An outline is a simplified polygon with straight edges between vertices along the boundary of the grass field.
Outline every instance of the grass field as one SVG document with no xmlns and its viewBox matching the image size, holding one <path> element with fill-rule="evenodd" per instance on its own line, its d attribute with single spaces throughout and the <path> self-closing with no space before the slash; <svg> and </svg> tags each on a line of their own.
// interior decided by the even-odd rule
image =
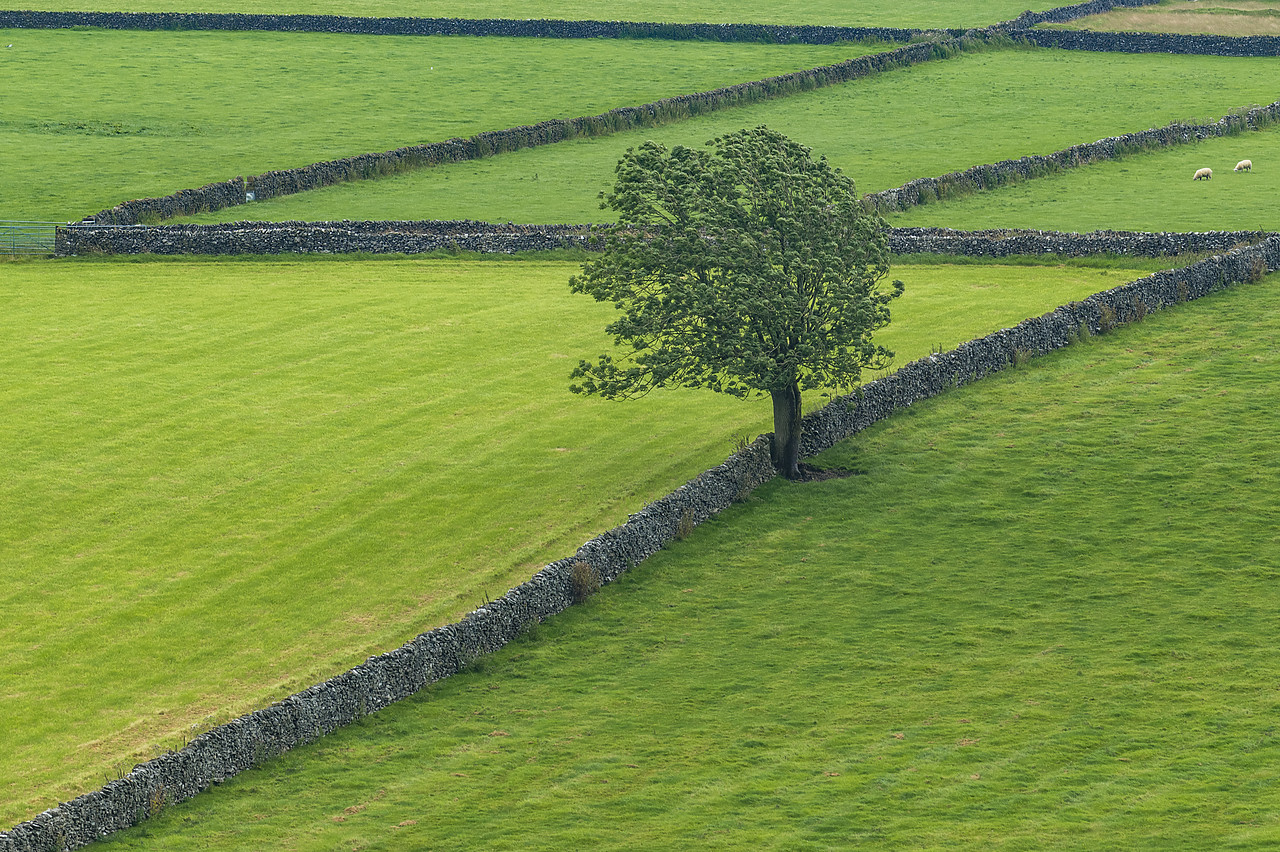
<svg viewBox="0 0 1280 852">
<path fill-rule="evenodd" d="M 776 482 L 593 598 L 475 669 L 115 838 L 119 846 L 174 849 L 951 848 L 1274 848 L 1280 836 L 1280 792 L 1274 782 L 1277 528 L 1275 382 L 1280 295 L 1273 275 L 913 408 L 824 457 L 858 476 L 798 486 Z M 477 606 L 727 455 L 737 440 L 769 428 L 768 402 L 673 391 L 623 405 L 568 394 L 573 359 L 602 351 L 608 308 L 567 292 L 572 262 L 363 259 L 0 262 L 0 452 L 8 461 L 0 486 L 0 828 L 95 787 L 197 731 L 301 689 Z M 659 99 L 837 61 L 876 48 L 229 33 L 0 30 L 0 218 L 73 219 L 120 202 L 235 176 Z M 623 149 L 647 138 L 695 145 L 722 131 L 766 123 L 815 148 L 872 191 L 920 177 L 1276 99 L 1273 60 L 1006 50 L 964 56 L 673 126 L 556 146 L 242 207 L 221 218 L 474 218 L 536 222 L 600 220 L 596 200 Z M 1139 157 L 911 213 L 951 226 L 1198 228 L 1271 227 L 1270 132 Z M 304 0 L 105 0 L 92 8 L 943 26 L 981 25 L 1058 2 L 749 3 L 472 3 Z M 905 263 L 892 271 L 908 288 L 881 339 L 904 363 L 1173 262 L 1107 259 L 1052 266 Z M 1216 168 L 1212 183 L 1189 181 L 1200 164 Z M 1229 174 L 1246 155 L 1259 165 L 1252 175 Z"/>
<path fill-rule="evenodd" d="M 0 91 L 6 92 L 0 122 L 0 219 L 74 220 L 132 198 L 150 197 L 244 175 L 562 117 L 586 115 L 841 61 L 877 49 L 863 45 L 821 46 L 735 45 L 646 41 L 344 36 L 321 34 L 0 30 L 0 71 Z"/>
<path fill-rule="evenodd" d="M 1280 230 L 1280 211 L 1273 201 L 1280 192 L 1280 131 L 1271 129 L 1140 154 L 945 202 L 916 207 L 890 217 L 893 225 L 933 225 L 962 228 L 1019 227 L 1082 232 L 1102 228 L 1154 231 L 1194 231 L 1247 229 Z M 1212 167 L 1215 176 L 1209 181 L 1191 181 L 1200 167 Z M 1233 173 L 1234 165 L 1245 158 L 1256 163 L 1252 172 Z"/>
<path fill-rule="evenodd" d="M 625 149 L 651 138 L 670 144 L 698 145 L 723 132 L 764 123 L 791 136 L 851 174 L 862 193 L 889 188 L 913 179 L 1032 153 L 1048 153 L 1070 145 L 1186 119 L 1215 119 L 1234 107 L 1275 101 L 1271 59 L 1105 54 L 1049 50 L 1006 50 L 963 55 L 943 62 L 928 63 L 839 86 L 718 113 L 674 125 L 566 143 L 411 173 L 387 180 L 352 183 L 195 217 L 190 221 L 457 218 L 544 223 L 602 221 L 596 194 L 612 182 L 614 166 Z"/>
<path fill-rule="evenodd" d="M 568 262 L 332 261 L 12 262 L 0 266 L 0 297 L 8 317 L 0 336 L 0 453 L 10 462 L 0 488 L 0 533 L 9 581 L 0 592 L 0 821 L 21 819 L 94 786 L 206 721 L 218 721 L 310 685 L 493 597 L 727 455 L 735 439 L 768 429 L 768 401 L 742 402 L 707 393 L 669 392 L 628 404 L 579 399 L 566 391 L 573 360 L 601 351 L 609 308 L 567 292 Z M 905 265 L 894 272 L 908 287 L 882 340 L 905 362 L 1139 275 L 1113 263 L 1052 268 Z"/>
<path fill-rule="evenodd" d="M 1280 35 L 1280 3 L 1275 0 L 1165 0 L 1161 4 L 1133 9 L 1120 9 L 1097 15 L 1080 18 L 1065 24 L 1044 25 L 1048 27 L 1104 31 L 1178 33 L 1185 34 L 1212 34 L 1229 36 Z"/>
<path fill-rule="evenodd" d="M 1275 278 L 1217 295 L 909 409 L 821 457 L 860 475 L 804 485 L 775 482 L 600 593 L 467 673 L 248 773 L 110 842 L 118 849 L 353 849 L 1273 849 L 1280 840 L 1280 792 L 1274 773 L 1280 663 L 1276 655 L 1280 502 L 1271 472 L 1280 464 L 1277 428 L 1280 294 Z"/>
<path fill-rule="evenodd" d="M 1053 0 L 968 0 L 963 4 L 938 0 L 906 0 L 892 4 L 861 0 L 778 0 L 774 2 L 755 0 L 728 5 L 707 0 L 658 0 L 642 3 L 625 0 L 560 0 L 551 3 L 546 0 L 412 0 L 403 3 L 390 0 L 275 0 L 130 0 L 97 0 L 91 5 L 94 11 L 198 11 L 481 18 L 660 21 L 679 22 L 737 22 L 904 27 L 979 27 L 1015 17 L 1027 8 L 1042 10 L 1059 5 Z M 20 9 L 84 11 L 83 3 L 64 0 L 24 0 Z"/>
</svg>

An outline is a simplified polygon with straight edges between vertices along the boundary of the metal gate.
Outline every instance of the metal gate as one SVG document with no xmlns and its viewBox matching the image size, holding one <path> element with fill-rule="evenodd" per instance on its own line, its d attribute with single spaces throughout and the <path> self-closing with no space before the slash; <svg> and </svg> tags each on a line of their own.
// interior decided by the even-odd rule
<svg viewBox="0 0 1280 852">
<path fill-rule="evenodd" d="M 55 250 L 55 231 L 60 223 L 25 221 L 0 220 L 0 255 L 53 255 Z"/>
</svg>

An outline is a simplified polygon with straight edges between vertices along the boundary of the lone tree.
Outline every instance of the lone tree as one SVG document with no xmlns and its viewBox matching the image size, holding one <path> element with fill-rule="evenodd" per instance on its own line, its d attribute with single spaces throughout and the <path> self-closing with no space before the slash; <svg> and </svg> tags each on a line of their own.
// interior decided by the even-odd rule
<svg viewBox="0 0 1280 852">
<path fill-rule="evenodd" d="M 600 206 L 618 211 L 618 223 L 604 229 L 604 251 L 570 279 L 570 290 L 614 303 L 622 315 L 605 329 L 628 351 L 617 360 L 605 353 L 595 362 L 581 361 L 571 376 L 571 391 L 617 399 L 639 397 L 657 387 L 704 388 L 741 397 L 766 392 L 772 397 L 774 416 L 772 463 L 789 479 L 804 478 L 799 464 L 801 391 L 819 388 L 844 391 L 857 385 L 863 368 L 884 366 L 893 353 L 871 342 L 872 333 L 890 321 L 888 302 L 902 293 L 901 281 L 888 290 L 879 285 L 888 270 L 888 244 L 882 219 L 861 207 L 852 180 L 782 134 L 761 126 L 712 139 L 703 150 L 647 142 L 627 152 L 616 168 L 617 182 Z"/>
</svg>

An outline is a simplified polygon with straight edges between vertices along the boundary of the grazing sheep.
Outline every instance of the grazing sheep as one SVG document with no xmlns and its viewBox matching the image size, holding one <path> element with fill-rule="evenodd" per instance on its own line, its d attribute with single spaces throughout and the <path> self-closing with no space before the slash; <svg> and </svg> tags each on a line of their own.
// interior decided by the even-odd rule
<svg viewBox="0 0 1280 852">
<path fill-rule="evenodd" d="M 1234 169 L 1235 172 L 1247 171 L 1251 171 L 1252 165 L 1251 160 L 1246 159 L 1239 162 Z"/>
<path fill-rule="evenodd" d="M 1213 173 L 1211 168 L 1201 168 L 1194 173 L 1193 180 L 1207 180 L 1212 178 Z"/>
</svg>

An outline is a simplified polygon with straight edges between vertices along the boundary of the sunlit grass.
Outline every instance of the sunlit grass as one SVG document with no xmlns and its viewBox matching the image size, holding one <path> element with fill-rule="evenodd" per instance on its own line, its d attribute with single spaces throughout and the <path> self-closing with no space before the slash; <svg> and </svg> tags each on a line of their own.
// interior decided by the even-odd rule
<svg viewBox="0 0 1280 852">
<path fill-rule="evenodd" d="M 0 172 L 0 219 L 74 220 L 132 198 L 152 197 L 235 177 L 559 118 L 588 115 L 845 60 L 874 49 L 863 46 L 792 46 L 641 41 L 369 36 L 288 33 L 162 32 L 0 30 L 0 71 Z"/>
<path fill-rule="evenodd" d="M 945 202 L 916 207 L 890 217 L 893 225 L 935 225 L 960 228 L 1020 227 L 1068 231 L 1111 229 L 1153 231 L 1280 230 L 1280 211 L 1274 201 L 1280 189 L 1280 131 L 1270 129 L 1139 154 Z M 1212 167 L 1215 176 L 1209 181 L 1192 181 L 1193 174 L 1201 167 Z M 1234 173 L 1233 167 L 1244 158 L 1254 161 L 1253 171 Z"/>
<path fill-rule="evenodd" d="M 7 581 L 0 595 L 0 821 L 17 820 L 92 787 L 207 721 L 221 720 L 313 684 L 495 596 L 728 455 L 735 441 L 770 428 L 768 400 L 739 401 L 704 392 L 664 392 L 630 404 L 575 397 L 566 390 L 572 365 L 607 348 L 608 307 L 568 293 L 572 263 L 418 261 L 224 261 L 7 263 L 0 278 L 6 320 L 0 338 L 0 446 L 8 474 L 0 482 L 0 530 Z M 1137 276 L 1124 268 L 907 265 L 893 271 L 908 287 L 882 340 L 905 362 Z"/>
<path fill-rule="evenodd" d="M 1186 56 L 1103 54 L 1052 50 L 975 53 L 894 71 L 834 87 L 718 113 L 678 124 L 571 142 L 421 171 L 386 180 L 358 182 L 225 210 L 192 221 L 453 218 L 546 223 L 601 221 L 609 215 L 599 209 L 598 193 L 612 183 L 614 167 L 626 148 L 650 140 L 698 146 L 720 133 L 765 124 L 790 136 L 845 170 L 865 193 L 890 188 L 914 179 L 1030 154 L 1046 154 L 1074 144 L 1183 120 L 1215 119 L 1234 107 L 1275 101 L 1271 60 Z"/>
<path fill-rule="evenodd" d="M 1270 849 L 1280 842 L 1280 793 L 1273 779 L 1280 663 L 1275 652 L 1280 500 L 1271 472 L 1280 462 L 1275 410 L 1280 404 L 1280 288 L 1270 279 L 1160 314 L 1025 366 L 916 405 L 819 458 L 858 475 L 814 484 L 773 483 L 599 593 L 468 672 L 221 786 L 112 841 L 121 849 L 611 849 Z"/>
</svg>

